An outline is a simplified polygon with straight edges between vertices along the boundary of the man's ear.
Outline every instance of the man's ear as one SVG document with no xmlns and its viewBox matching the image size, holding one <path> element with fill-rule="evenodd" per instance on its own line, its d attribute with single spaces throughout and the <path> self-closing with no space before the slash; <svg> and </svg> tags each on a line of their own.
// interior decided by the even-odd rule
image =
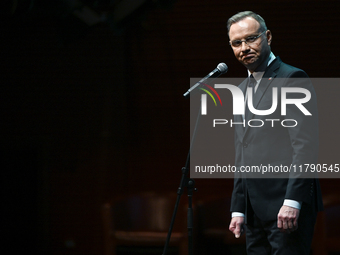
<svg viewBox="0 0 340 255">
<path fill-rule="evenodd" d="M 266 34 L 268 45 L 271 45 L 272 39 L 272 34 L 270 30 L 268 30 L 267 29 Z"/>
</svg>

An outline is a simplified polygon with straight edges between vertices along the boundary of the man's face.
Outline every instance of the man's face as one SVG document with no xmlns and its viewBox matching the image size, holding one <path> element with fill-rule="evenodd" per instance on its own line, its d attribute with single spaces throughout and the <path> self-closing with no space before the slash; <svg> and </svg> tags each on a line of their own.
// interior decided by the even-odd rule
<svg viewBox="0 0 340 255">
<path fill-rule="evenodd" d="M 243 41 L 238 47 L 232 46 L 235 56 L 239 62 L 240 62 L 248 69 L 252 72 L 256 70 L 264 61 L 268 59 L 271 49 L 270 51 L 271 38 L 272 40 L 271 32 L 268 30 L 253 42 L 248 44 Z M 231 25 L 229 32 L 229 38 L 231 42 L 238 40 L 245 40 L 251 37 L 255 37 L 261 34 L 260 25 L 254 18 L 248 17 L 240 21 Z"/>
</svg>

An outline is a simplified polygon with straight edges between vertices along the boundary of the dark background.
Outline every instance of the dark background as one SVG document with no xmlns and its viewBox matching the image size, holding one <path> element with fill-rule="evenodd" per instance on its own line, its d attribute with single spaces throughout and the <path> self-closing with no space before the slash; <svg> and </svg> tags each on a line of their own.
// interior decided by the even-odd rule
<svg viewBox="0 0 340 255">
<path fill-rule="evenodd" d="M 134 9 L 132 3 L 123 0 L 81 1 L 56 0 L 52 1 L 15 0 L 3 2 L 1 9 L 1 104 L 0 119 L 3 228 L 6 255 L 32 251 L 36 254 L 67 254 L 98 255 L 103 253 L 102 224 L 100 214 L 101 205 L 117 196 L 147 191 L 176 191 L 181 177 L 181 168 L 185 163 L 189 142 L 189 102 L 181 96 L 188 89 L 190 77 L 203 77 L 221 62 L 227 63 L 229 70 L 225 77 L 246 77 L 246 69 L 236 61 L 228 42 L 225 26 L 227 19 L 238 11 L 253 10 L 265 18 L 268 27 L 273 33 L 272 51 L 285 62 L 303 69 L 312 77 L 339 77 L 339 1 L 242 1 L 152 0 L 138 1 L 142 4 Z M 319 116 L 323 125 L 320 136 L 321 144 L 320 163 L 335 164 L 339 153 L 338 126 L 333 125 L 329 119 L 338 120 L 337 112 L 331 116 Z M 195 182 L 198 190 L 194 197 L 199 201 L 209 196 L 231 196 L 232 180 L 200 179 Z M 339 90 L 335 85 L 334 91 L 318 91 L 319 101 L 328 107 L 334 107 L 330 97 L 337 103 Z M 323 192 L 338 194 L 339 180 L 321 180 Z M 94 11 L 91 15 L 81 16 L 84 5 Z M 232 132 L 230 150 L 229 158 L 233 158 Z"/>
</svg>

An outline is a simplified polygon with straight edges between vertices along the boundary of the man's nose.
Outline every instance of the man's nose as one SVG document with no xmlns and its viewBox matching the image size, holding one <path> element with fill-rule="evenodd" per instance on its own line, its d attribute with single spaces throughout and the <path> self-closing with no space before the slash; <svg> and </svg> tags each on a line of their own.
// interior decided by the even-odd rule
<svg viewBox="0 0 340 255">
<path fill-rule="evenodd" d="M 241 51 L 249 51 L 249 49 L 250 49 L 248 44 L 244 41 L 242 41 L 241 46 Z"/>
</svg>

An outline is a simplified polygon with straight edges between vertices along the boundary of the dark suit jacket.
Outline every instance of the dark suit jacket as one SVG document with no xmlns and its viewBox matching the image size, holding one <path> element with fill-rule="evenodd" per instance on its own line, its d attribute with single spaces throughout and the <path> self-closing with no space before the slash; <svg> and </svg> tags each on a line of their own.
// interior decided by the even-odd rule
<svg viewBox="0 0 340 255">
<path fill-rule="evenodd" d="M 315 92 L 307 75 L 304 71 L 283 63 L 278 56 L 267 68 L 264 74 L 254 97 L 254 107 L 259 110 L 265 110 L 270 108 L 272 104 L 272 87 L 278 87 L 278 105 L 276 111 L 269 116 L 263 116 L 251 114 L 246 116 L 246 128 L 241 125 L 235 125 L 235 148 L 236 152 L 235 163 L 238 170 L 242 166 L 258 166 L 262 165 L 281 166 L 294 166 L 298 167 L 306 163 L 313 164 L 317 163 L 318 149 L 318 117 Z M 247 215 L 250 201 L 253 210 L 260 219 L 265 221 L 277 219 L 277 215 L 285 199 L 290 199 L 311 205 L 317 211 L 322 209 L 322 202 L 319 182 L 317 178 L 288 178 L 290 174 L 280 173 L 271 176 L 275 178 L 245 178 L 244 173 L 236 173 L 234 183 L 234 189 L 232 194 L 231 211 L 245 213 L 247 223 Z M 303 104 L 308 111 L 312 113 L 312 116 L 305 116 L 294 104 L 288 104 L 286 116 L 281 116 L 281 87 L 302 87 L 308 89 L 311 93 L 311 98 L 307 103 Z M 283 127 L 280 122 L 284 119 L 295 119 L 299 124 L 295 127 Z M 261 119 L 265 124 L 261 127 L 249 127 L 247 123 L 248 119 Z M 240 84 L 239 88 L 245 91 L 247 86 L 247 79 Z M 242 115 L 235 115 L 235 122 L 243 122 Z M 301 97 L 301 94 L 287 94 L 293 97 Z M 270 122 L 265 119 L 278 119 L 281 121 Z"/>
</svg>

